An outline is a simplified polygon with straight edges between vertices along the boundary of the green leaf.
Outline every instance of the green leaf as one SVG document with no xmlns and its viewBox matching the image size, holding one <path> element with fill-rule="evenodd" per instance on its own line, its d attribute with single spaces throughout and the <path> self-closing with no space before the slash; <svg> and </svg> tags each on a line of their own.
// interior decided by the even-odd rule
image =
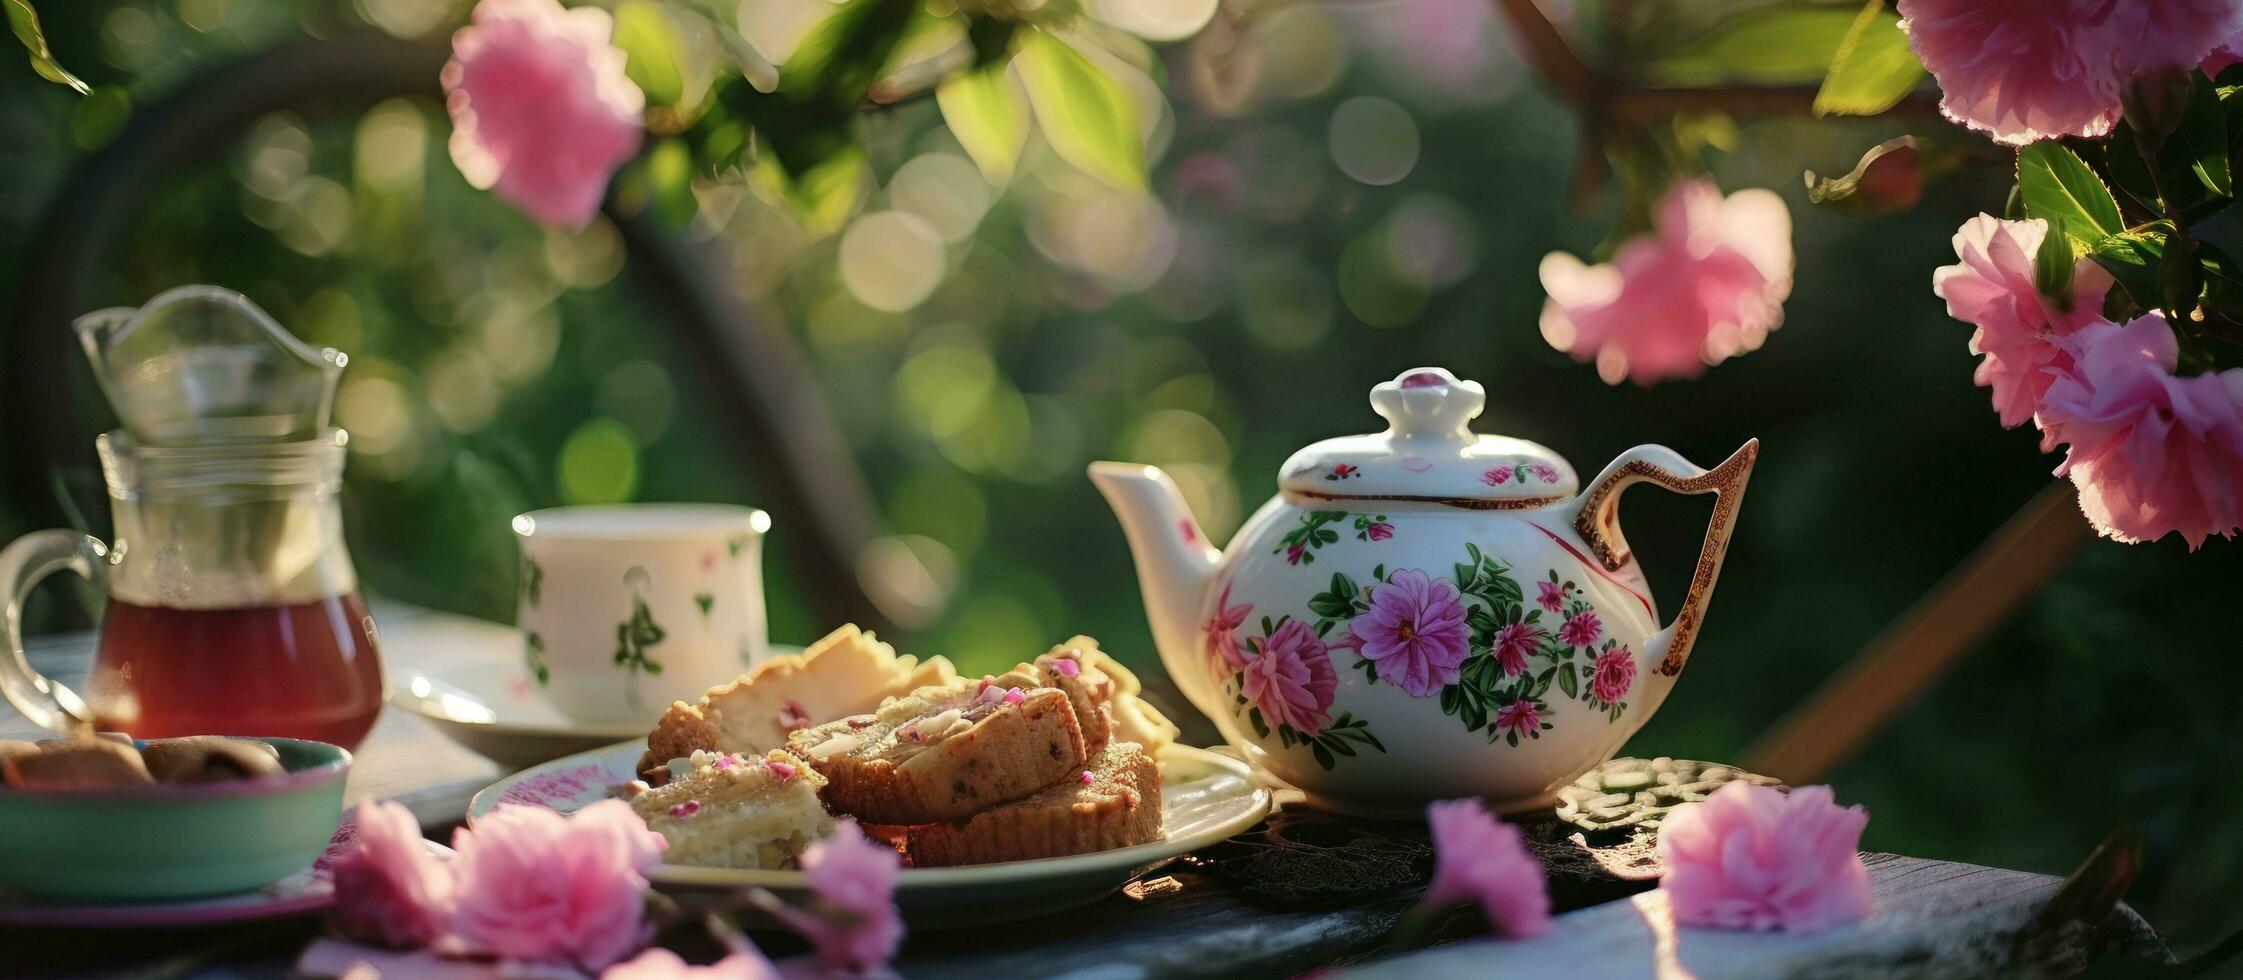
<svg viewBox="0 0 2243 980">
<path fill-rule="evenodd" d="M 935 95 L 946 125 L 989 181 L 1000 184 L 1010 180 L 1029 133 L 1029 106 L 1008 72 L 1008 62 L 999 61 L 982 68 L 955 74 L 940 84 Z"/>
<path fill-rule="evenodd" d="M 2166 252 L 2161 267 L 2161 281 L 2163 304 L 2169 319 L 2176 324 L 2188 323 L 2195 310 L 2200 289 L 2198 260 L 2195 240 L 2185 235 L 2176 235 L 2168 238 Z"/>
<path fill-rule="evenodd" d="M 676 28 L 662 8 L 651 0 L 628 0 L 614 10 L 612 44 L 627 55 L 625 74 L 644 93 L 648 107 L 676 106 L 684 97 L 685 84 L 679 65 L 683 42 Z"/>
<path fill-rule="evenodd" d="M 1565 664 L 1560 667 L 1556 676 L 1558 687 L 1569 698 L 1578 697 L 1578 681 L 1575 670 L 1571 664 Z"/>
<path fill-rule="evenodd" d="M 1060 39 L 1037 29 L 1020 33 L 1016 60 L 1040 129 L 1058 155 L 1079 170 L 1110 185 L 1125 189 L 1142 189 L 1146 178 L 1136 99 L 1128 89 Z"/>
<path fill-rule="evenodd" d="M 83 96 L 90 91 L 86 84 L 61 66 L 52 56 L 36 13 L 29 0 L 3 0 L 11 30 L 28 53 L 31 66 L 37 74 L 49 81 L 68 86 Z"/>
<path fill-rule="evenodd" d="M 2217 197 L 2232 197 L 2234 191 L 2230 166 L 2226 117 L 2214 87 L 2198 73 L 2191 88 L 2187 109 L 2179 128 L 2167 137 L 2159 156 L 2161 166 L 2168 162 L 2183 163 L 2201 186 Z"/>
<path fill-rule="evenodd" d="M 2062 221 L 2071 234 L 2085 236 L 2088 244 L 2125 229 L 2117 204 L 2107 187 L 2073 151 L 2058 142 L 2046 141 L 2026 145 L 2018 154 L 2018 179 L 2025 213 L 2030 217 Z"/>
<path fill-rule="evenodd" d="M 1859 12 L 1843 7 L 1776 6 L 1722 19 L 1716 26 L 1679 46 L 1674 52 L 1656 59 L 1645 69 L 1650 81 L 1664 85 L 1715 85 L 1728 83 L 1805 84 L 1824 81 L 1841 46 L 1852 33 Z"/>
<path fill-rule="evenodd" d="M 1812 107 L 1815 115 L 1876 115 L 1893 107 L 1918 84 L 1927 72 L 1909 47 L 1907 35 L 1898 27 L 1898 16 L 1885 9 L 1884 0 L 1869 0 L 1860 10 L 1834 54 Z"/>
<path fill-rule="evenodd" d="M 1330 750 L 1321 742 L 1311 743 L 1312 754 L 1320 766 L 1327 771 L 1335 767 L 1336 762 Z"/>
<path fill-rule="evenodd" d="M 1266 738 L 1269 734 L 1270 730 L 1258 708 L 1250 708 L 1248 714 L 1249 720 L 1258 737 Z"/>
<path fill-rule="evenodd" d="M 2161 266 L 2166 245 L 2165 233 L 2154 228 L 2111 235 L 2095 245 L 2088 255 L 2114 278 L 2116 286 L 2114 297 L 2122 294 L 2136 312 L 2158 308 L 2162 298 Z"/>
<path fill-rule="evenodd" d="M 2056 301 L 2061 306 L 2068 306 L 2072 301 L 2073 274 L 2076 261 L 2075 244 L 2072 234 L 2066 233 L 2060 219 L 2051 219 L 2051 234 L 2045 235 L 2035 255 L 2034 279 L 2037 290 L 2044 298 Z"/>
<path fill-rule="evenodd" d="M 2232 320 L 2243 320 L 2243 272 L 2225 252 L 2206 242 L 2198 241 L 2197 246 L 2203 286 L 2202 300 L 2208 310 L 2217 312 Z"/>
<path fill-rule="evenodd" d="M 95 150 L 107 145 L 122 129 L 130 117 L 131 105 L 128 91 L 123 86 L 105 85 L 93 89 L 73 109 L 68 124 L 72 139 L 81 148 Z"/>
</svg>

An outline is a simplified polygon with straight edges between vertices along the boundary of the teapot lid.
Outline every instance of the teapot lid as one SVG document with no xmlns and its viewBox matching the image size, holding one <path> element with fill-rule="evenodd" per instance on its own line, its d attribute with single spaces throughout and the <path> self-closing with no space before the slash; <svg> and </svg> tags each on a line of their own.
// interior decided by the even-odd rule
<svg viewBox="0 0 2243 980">
<path fill-rule="evenodd" d="M 1280 485 L 1285 492 L 1317 500 L 1405 500 L 1441 503 L 1476 509 L 1521 509 L 1537 507 L 1573 496 L 1579 487 L 1576 473 L 1564 459 L 1538 443 L 1509 437 L 1475 434 L 1467 426 L 1485 407 L 1485 391 L 1479 383 L 1460 380 L 1444 368 L 1414 368 L 1374 387 L 1369 395 L 1373 409 L 1391 423 L 1385 432 L 1327 439 L 1298 450 L 1282 465 Z"/>
</svg>

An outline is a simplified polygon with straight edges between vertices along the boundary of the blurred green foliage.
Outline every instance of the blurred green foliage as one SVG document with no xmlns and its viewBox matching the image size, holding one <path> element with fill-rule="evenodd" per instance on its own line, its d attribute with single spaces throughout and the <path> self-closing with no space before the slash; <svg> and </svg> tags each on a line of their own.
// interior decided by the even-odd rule
<svg viewBox="0 0 2243 980">
<path fill-rule="evenodd" d="M 1577 122 L 1536 90 L 1481 3 L 1409 0 L 1410 15 L 1274 4 L 1166 55 L 1170 94 L 1144 122 L 1153 148 L 1151 197 L 1120 190 L 1070 167 L 1043 136 L 1028 136 L 1009 184 L 981 181 L 1004 131 L 952 138 L 933 98 L 864 117 L 865 171 L 824 229 L 754 183 L 695 184 L 689 238 L 729 256 L 739 290 L 798 336 L 897 538 L 950 597 L 942 614 L 897 641 L 984 672 L 1078 631 L 1098 635 L 1160 685 L 1120 533 L 1081 473 L 1093 458 L 1164 464 L 1219 540 L 1271 490 L 1278 463 L 1305 441 L 1374 426 L 1364 392 L 1408 366 L 1441 363 L 1489 388 L 1483 428 L 1542 440 L 1588 470 L 1635 442 L 1660 441 L 1707 461 L 1758 435 L 1765 453 L 1690 675 L 1631 752 L 1729 758 L 1905 609 L 2050 479 L 2031 432 L 2003 432 L 1971 379 L 1966 327 L 1948 320 L 1928 287 L 1957 223 L 2003 199 L 2000 168 L 1947 177 L 1915 211 L 1856 219 L 1805 206 L 1800 171 L 1844 172 L 1891 124 L 1692 123 L 1727 144 L 1722 185 L 1777 187 L 1794 206 L 1799 273 L 1783 331 L 1701 380 L 1648 389 L 1607 387 L 1538 338 L 1536 263 L 1548 250 L 1591 251 L 1620 209 L 1568 210 Z M 505 517 L 530 507 L 593 500 L 757 500 L 757 461 L 728 458 L 707 399 L 603 220 L 576 234 L 544 234 L 461 180 L 447 159 L 441 106 L 398 100 L 356 117 L 270 117 L 217 166 L 176 171 L 94 274 L 104 303 L 137 302 L 167 286 L 205 280 L 241 289 L 307 338 L 353 353 L 338 417 L 354 434 L 346 504 L 354 553 L 370 590 L 501 620 L 511 617 L 515 562 Z M 2099 543 L 1831 780 L 1843 801 L 1869 805 L 1869 848 L 2062 873 L 2120 824 L 2144 833 L 2149 865 L 2131 898 L 2185 950 L 2236 927 L 2243 844 L 2229 817 L 2243 802 L 2225 767 L 2243 754 L 2243 713 L 2236 712 L 2243 551 Z M 79 114 L 146 112 L 205 68 L 285 39 L 372 27 L 439 43 L 462 9 L 439 0 L 274 3 L 251 0 L 87 0 L 43 9 L 57 58 L 113 98 L 105 110 L 21 70 L 0 72 L 0 303 L 20 295 L 33 222 L 68 172 L 118 131 Z M 1659 594 L 1678 595 L 1706 503 L 1636 494 L 1626 520 Z M 774 638 L 798 643 L 820 633 L 783 566 L 770 568 Z M 58 482 L 101 527 L 98 474 L 66 466 Z M 54 501 L 13 501 L 0 530 L 19 534 Z M 75 363 L 57 398 L 91 390 Z M 107 420 L 87 402 L 87 439 Z"/>
</svg>

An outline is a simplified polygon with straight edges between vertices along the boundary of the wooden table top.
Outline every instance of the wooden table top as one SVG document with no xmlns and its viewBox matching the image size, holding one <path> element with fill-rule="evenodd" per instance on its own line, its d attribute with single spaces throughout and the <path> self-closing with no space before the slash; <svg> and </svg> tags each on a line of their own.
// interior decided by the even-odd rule
<svg viewBox="0 0 2243 980">
<path fill-rule="evenodd" d="M 1576 977 L 1780 975 L 1820 969 L 1859 972 L 1942 968 L 1977 974 L 2020 962 L 2067 973 L 2097 955 L 2158 962 L 2169 957 L 2153 931 L 2127 907 L 2103 908 L 2088 929 L 2051 930 L 2033 919 L 2062 883 L 2054 877 L 1891 855 L 1867 856 L 1878 908 L 1870 922 L 1813 936 L 1770 936 L 1674 928 L 1656 890 L 1617 900 L 1552 892 L 1561 914 L 1555 934 L 1530 941 L 1472 940 L 1382 959 L 1387 933 L 1422 888 L 1422 882 L 1325 908 L 1276 906 L 1226 873 L 1219 857 L 1196 856 L 1160 869 L 1093 906 L 991 931 L 952 931 L 912 935 L 897 966 L 908 977 L 1061 976 L 1107 978 L 1186 976 L 1287 976 L 1322 967 L 1356 963 L 1381 976 L 1445 976 L 1564 971 Z M 70 930 L 0 930 L 11 959 L 0 972 L 25 975 L 127 972 L 150 976 L 286 977 L 303 945 L 319 933 L 317 919 L 302 919 L 165 933 Z M 346 799 L 393 798 L 407 803 L 432 834 L 461 820 L 470 797 L 506 770 L 444 737 L 428 720 L 387 705 L 352 767 Z M 34 666 L 67 684 L 81 679 L 91 662 L 92 633 L 37 638 L 29 651 Z M 376 603 L 385 639 L 408 637 L 426 609 Z M 0 738 L 36 738 L 41 734 L 12 709 L 0 704 Z M 793 945 L 788 937 L 756 937 L 779 953 Z"/>
</svg>

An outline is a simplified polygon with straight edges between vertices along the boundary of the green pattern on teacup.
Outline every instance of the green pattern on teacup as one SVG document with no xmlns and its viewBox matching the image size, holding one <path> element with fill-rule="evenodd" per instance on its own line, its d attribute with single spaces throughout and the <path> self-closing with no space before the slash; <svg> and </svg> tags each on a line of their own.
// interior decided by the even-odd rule
<svg viewBox="0 0 2243 980">
<path fill-rule="evenodd" d="M 537 608 L 541 599 L 543 571 L 534 559 L 525 554 L 522 558 L 522 568 L 521 577 L 523 594 L 530 608 Z"/>
<path fill-rule="evenodd" d="M 545 647 L 541 635 L 535 631 L 528 631 L 525 638 L 525 654 L 528 667 L 541 687 L 549 687 L 550 673 L 543 657 Z"/>
<path fill-rule="evenodd" d="M 654 620 L 645 597 L 646 590 L 651 587 L 651 577 L 643 567 L 634 566 L 625 573 L 623 580 L 633 588 L 631 616 L 617 626 L 617 647 L 612 661 L 617 665 L 633 672 L 642 671 L 652 676 L 662 673 L 662 665 L 646 656 L 647 648 L 661 643 L 668 633 Z"/>
<path fill-rule="evenodd" d="M 715 597 L 709 593 L 700 593 L 693 596 L 706 625 Z"/>
</svg>

